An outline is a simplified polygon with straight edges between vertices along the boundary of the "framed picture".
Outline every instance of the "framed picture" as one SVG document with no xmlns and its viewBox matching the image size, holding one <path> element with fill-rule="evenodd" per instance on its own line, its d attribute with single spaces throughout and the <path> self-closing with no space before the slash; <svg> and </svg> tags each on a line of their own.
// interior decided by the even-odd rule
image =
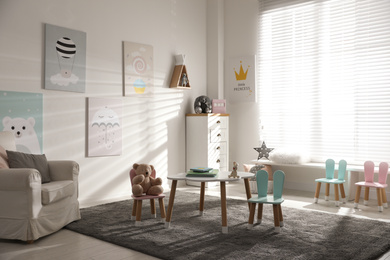
<svg viewBox="0 0 390 260">
<path fill-rule="evenodd" d="M 124 66 L 123 70 L 124 72 L 123 76 L 124 88 L 124 97 L 132 94 L 143 94 L 152 92 L 152 89 L 154 85 L 153 54 L 153 47 L 150 45 L 136 43 L 130 42 L 123 42 L 123 58 Z"/>
<path fill-rule="evenodd" d="M 86 50 L 86 33 L 61 27 L 53 25 L 47 24 L 45 26 L 45 89 L 76 92 L 85 93 Z"/>
<path fill-rule="evenodd" d="M 228 101 L 233 103 L 244 102 L 256 102 L 256 75 L 255 62 L 256 58 L 253 54 L 253 56 L 249 56 L 230 59 L 229 65 L 228 72 L 229 81 L 227 85 L 227 90 L 226 92 Z"/>
<path fill-rule="evenodd" d="M 108 156 L 121 155 L 122 151 L 122 111 L 123 103 L 121 98 L 88 98 L 88 154 L 89 157 L 98 156 Z"/>
<path fill-rule="evenodd" d="M 14 133 L 16 146 L 17 151 L 25 153 L 37 154 L 41 154 L 43 149 L 42 150 L 43 116 L 43 99 L 42 94 L 38 93 L 17 92 L 9 91 L 0 91 L 0 117 L 2 125 L 1 131 L 10 131 Z"/>
</svg>

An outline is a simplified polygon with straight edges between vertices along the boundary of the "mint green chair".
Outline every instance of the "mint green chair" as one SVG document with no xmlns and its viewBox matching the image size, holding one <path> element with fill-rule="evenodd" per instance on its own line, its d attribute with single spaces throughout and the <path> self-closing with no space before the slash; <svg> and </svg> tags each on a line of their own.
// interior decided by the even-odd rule
<svg viewBox="0 0 390 260">
<path fill-rule="evenodd" d="M 343 184 L 345 183 L 345 175 L 347 166 L 347 162 L 344 160 L 339 160 L 338 173 L 338 177 L 336 180 L 334 177 L 335 166 L 335 162 L 332 158 L 325 161 L 326 178 L 320 178 L 315 180 L 317 183 L 314 199 L 314 203 L 318 202 L 319 195 L 321 187 L 321 183 L 326 183 L 325 192 L 325 201 L 328 201 L 329 199 L 330 184 L 334 184 L 335 200 L 335 206 L 338 207 L 339 205 L 339 189 L 340 187 L 341 198 L 342 196 L 342 201 L 345 205 L 346 201 L 345 192 Z"/>
<path fill-rule="evenodd" d="M 285 175 L 283 171 L 277 170 L 273 175 L 273 195 L 267 195 L 268 185 L 268 172 L 264 170 L 261 170 L 256 173 L 257 188 L 258 192 L 258 197 L 251 198 L 247 201 L 250 203 L 250 212 L 248 224 L 249 229 L 253 228 L 254 217 L 256 206 L 256 204 L 259 204 L 258 211 L 258 217 L 257 222 L 261 223 L 262 220 L 263 204 L 273 204 L 274 223 L 276 232 L 280 232 L 280 227 L 283 227 L 283 219 L 281 205 L 284 201 L 282 196 L 284 184 Z"/>
</svg>

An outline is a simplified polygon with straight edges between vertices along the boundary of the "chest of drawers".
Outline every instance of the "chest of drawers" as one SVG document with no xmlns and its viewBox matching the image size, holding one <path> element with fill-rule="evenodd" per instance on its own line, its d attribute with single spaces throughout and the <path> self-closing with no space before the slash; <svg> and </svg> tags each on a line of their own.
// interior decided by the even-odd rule
<svg viewBox="0 0 390 260">
<path fill-rule="evenodd" d="M 229 141 L 229 114 L 186 114 L 186 170 L 195 167 L 209 167 L 223 171 L 228 171 Z M 188 182 L 187 184 L 193 185 Z"/>
</svg>

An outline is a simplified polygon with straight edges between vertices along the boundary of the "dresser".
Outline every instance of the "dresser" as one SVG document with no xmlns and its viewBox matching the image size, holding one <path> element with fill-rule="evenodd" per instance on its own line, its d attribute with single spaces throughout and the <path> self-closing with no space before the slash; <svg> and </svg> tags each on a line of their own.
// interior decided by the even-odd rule
<svg viewBox="0 0 390 260">
<path fill-rule="evenodd" d="M 201 114 L 186 114 L 186 170 L 195 167 L 209 167 L 223 171 L 228 171 L 229 167 L 228 166 L 229 162 L 228 158 L 229 154 L 229 114 L 214 114 L 212 113 L 208 114 L 205 113 Z M 187 185 L 192 185 L 199 186 L 199 182 L 193 182 L 187 181 Z M 207 182 L 206 187 L 216 184 L 218 182 Z"/>
</svg>

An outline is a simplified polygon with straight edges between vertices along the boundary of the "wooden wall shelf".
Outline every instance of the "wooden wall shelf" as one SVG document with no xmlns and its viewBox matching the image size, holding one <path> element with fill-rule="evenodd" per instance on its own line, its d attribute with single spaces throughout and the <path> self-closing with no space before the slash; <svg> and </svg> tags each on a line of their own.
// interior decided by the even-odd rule
<svg viewBox="0 0 390 260">
<path fill-rule="evenodd" d="M 170 89 L 171 88 L 190 89 L 192 89 L 191 88 L 187 71 L 185 65 L 176 65 L 174 69 L 170 85 Z M 182 83 L 182 79 L 184 72 L 187 78 L 187 84 L 183 86 Z"/>
</svg>

